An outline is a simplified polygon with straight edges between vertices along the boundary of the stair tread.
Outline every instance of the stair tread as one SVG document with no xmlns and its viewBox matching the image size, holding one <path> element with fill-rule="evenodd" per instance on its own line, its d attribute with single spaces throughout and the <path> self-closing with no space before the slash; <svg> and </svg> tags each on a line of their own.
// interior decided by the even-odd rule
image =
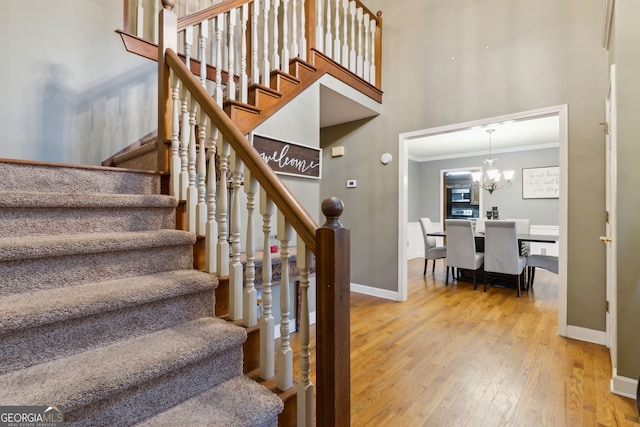
<svg viewBox="0 0 640 427">
<path fill-rule="evenodd" d="M 0 208 L 111 208 L 134 207 L 142 207 L 175 208 L 178 203 L 176 199 L 170 196 L 153 194 L 143 194 L 139 195 L 133 194 L 95 193 L 69 193 L 47 192 L 32 192 L 0 191 Z"/>
<path fill-rule="evenodd" d="M 274 394 L 255 382 L 243 376 L 238 376 L 224 382 L 217 386 L 187 400 L 176 406 L 136 424 L 136 426 L 154 426 L 201 425 L 226 427 L 231 425 L 254 426 L 260 426 L 270 419 L 274 419 L 284 408 L 283 402 Z"/>
<path fill-rule="evenodd" d="M 67 410 L 73 410 L 112 395 L 122 390 L 142 384 L 226 350 L 242 344 L 247 337 L 244 330 L 215 317 L 207 317 L 144 335 L 5 374 L 0 376 L 0 405 L 11 405 L 17 402 L 30 402 L 30 404 L 45 404 L 53 400 Z"/>
<path fill-rule="evenodd" d="M 217 284 L 216 276 L 195 270 L 177 270 L 130 278 L 117 279 L 66 287 L 34 291 L 0 298 L 0 334 L 4 333 L 82 317 L 148 303 L 215 288 Z"/>
<path fill-rule="evenodd" d="M 195 234 L 185 231 L 164 229 L 162 230 L 140 231 L 109 233 L 89 233 L 50 235 L 26 236 L 8 237 L 0 238 L 0 262 L 21 259 L 32 259 L 55 256 L 68 256 L 72 255 L 119 251 L 166 246 L 191 245 L 197 240 Z"/>
</svg>

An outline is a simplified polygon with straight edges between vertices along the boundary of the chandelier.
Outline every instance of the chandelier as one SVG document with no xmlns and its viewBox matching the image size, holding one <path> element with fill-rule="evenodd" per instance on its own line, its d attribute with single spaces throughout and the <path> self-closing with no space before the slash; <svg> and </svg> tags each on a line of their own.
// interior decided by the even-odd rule
<svg viewBox="0 0 640 427">
<path fill-rule="evenodd" d="M 512 170 L 506 170 L 502 172 L 495 166 L 497 159 L 492 156 L 492 134 L 496 129 L 486 129 L 486 131 L 489 135 L 489 157 L 484 162 L 487 166 L 487 171 L 483 176 L 482 171 L 471 172 L 472 174 L 474 185 L 487 191 L 491 194 L 496 190 L 501 188 L 506 185 L 511 186 L 513 177 L 515 172 Z M 502 175 L 506 181 L 501 182 Z"/>
</svg>

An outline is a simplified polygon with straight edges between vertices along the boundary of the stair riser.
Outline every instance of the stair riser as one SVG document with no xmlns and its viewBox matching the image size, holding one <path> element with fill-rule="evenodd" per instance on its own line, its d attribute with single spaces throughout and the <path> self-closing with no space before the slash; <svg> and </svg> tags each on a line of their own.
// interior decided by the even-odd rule
<svg viewBox="0 0 640 427">
<path fill-rule="evenodd" d="M 109 344 L 122 339 L 127 339 L 203 317 L 213 316 L 214 292 L 213 286 L 210 290 L 115 310 L 102 312 L 77 319 L 34 327 L 21 331 L 17 331 L 0 336 L 0 375 L 8 372 Z"/>
<path fill-rule="evenodd" d="M 65 422 L 71 423 L 75 426 L 84 426 L 91 427 L 99 425 L 120 426 L 130 425 L 167 409 L 185 400 L 240 374 L 242 370 L 242 354 L 241 345 L 191 365 L 156 379 L 119 392 L 109 397 L 81 408 L 70 408 L 65 411 Z M 54 401 L 56 396 L 51 396 Z"/>
<path fill-rule="evenodd" d="M 44 209 L 9 208 L 0 210 L 0 237 L 12 237 L 34 235 L 103 232 L 139 231 L 175 228 L 175 210 L 171 208 L 148 208 L 92 209 L 64 208 Z"/>
<path fill-rule="evenodd" d="M 83 193 L 143 194 L 160 194 L 160 176 L 156 174 L 135 172 L 122 170 L 103 170 L 96 168 L 66 167 L 58 165 L 54 167 L 46 164 L 31 164 L 6 162 L 0 162 L 1 174 L 9 179 L 0 180 L 0 191 L 14 191 L 37 192 L 49 191 L 56 192 Z"/>
<path fill-rule="evenodd" d="M 40 289 L 49 289 L 76 285 L 109 279 L 117 279 L 127 277 L 132 277 L 159 272 L 192 268 L 193 258 L 192 244 L 152 248 L 143 248 L 135 250 L 40 258 L 0 262 L 0 275 L 3 285 L 0 289 L 0 295 L 7 295 Z"/>
</svg>

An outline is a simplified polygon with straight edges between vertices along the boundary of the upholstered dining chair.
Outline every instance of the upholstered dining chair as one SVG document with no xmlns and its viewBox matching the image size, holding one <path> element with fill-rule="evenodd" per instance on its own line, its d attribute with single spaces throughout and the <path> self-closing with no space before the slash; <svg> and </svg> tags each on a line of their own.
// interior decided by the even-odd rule
<svg viewBox="0 0 640 427">
<path fill-rule="evenodd" d="M 484 264 L 485 276 L 485 283 L 484 290 L 487 291 L 487 287 L 491 273 L 499 273 L 511 275 L 515 275 L 517 282 L 517 296 L 520 297 L 526 261 L 526 257 L 520 255 L 520 250 L 518 243 L 516 224 L 514 221 L 487 221 L 485 224 L 485 245 L 484 250 L 485 260 Z"/>
<path fill-rule="evenodd" d="M 516 228 L 517 234 L 530 234 L 530 219 L 513 219 L 507 218 L 506 221 L 512 221 L 516 222 Z M 520 254 L 527 257 L 530 252 L 530 244 L 527 242 L 522 242 L 520 245 Z"/>
<path fill-rule="evenodd" d="M 437 246 L 435 237 L 428 236 L 427 234 L 433 230 L 433 227 L 430 218 L 420 218 L 420 223 L 422 230 L 424 240 L 425 254 L 425 261 L 423 275 L 426 275 L 428 260 L 433 260 L 432 270 L 432 274 L 434 274 L 436 260 L 446 258 L 446 246 Z"/>
<path fill-rule="evenodd" d="M 483 266 L 484 254 L 476 252 L 475 240 L 472 221 L 468 220 L 460 220 L 450 219 L 445 221 L 447 237 L 447 264 L 445 285 L 448 285 L 449 272 L 449 268 L 458 268 L 467 269 L 473 271 L 473 279 L 474 291 L 477 287 L 476 278 L 476 272 Z"/>
<path fill-rule="evenodd" d="M 558 274 L 558 256 L 542 255 L 532 255 L 527 256 L 527 263 L 528 275 L 527 273 L 528 280 L 527 287 L 532 289 L 535 275 L 535 268 L 541 268 L 552 272 Z"/>
</svg>

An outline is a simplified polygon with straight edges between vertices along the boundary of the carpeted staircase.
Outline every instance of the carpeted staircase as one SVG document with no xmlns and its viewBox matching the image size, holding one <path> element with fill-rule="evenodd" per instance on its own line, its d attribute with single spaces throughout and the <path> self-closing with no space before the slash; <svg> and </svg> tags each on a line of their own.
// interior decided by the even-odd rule
<svg viewBox="0 0 640 427">
<path fill-rule="evenodd" d="M 283 409 L 283 402 L 264 387 L 243 376 L 242 346 L 247 337 L 245 330 L 213 316 L 217 277 L 192 269 L 194 234 L 175 230 L 176 199 L 160 194 L 160 175 L 112 168 L 91 168 L 0 160 L 0 405 L 57 405 L 64 410 L 66 425 L 91 426 L 147 425 L 152 426 L 277 426 L 277 416 Z"/>
</svg>

